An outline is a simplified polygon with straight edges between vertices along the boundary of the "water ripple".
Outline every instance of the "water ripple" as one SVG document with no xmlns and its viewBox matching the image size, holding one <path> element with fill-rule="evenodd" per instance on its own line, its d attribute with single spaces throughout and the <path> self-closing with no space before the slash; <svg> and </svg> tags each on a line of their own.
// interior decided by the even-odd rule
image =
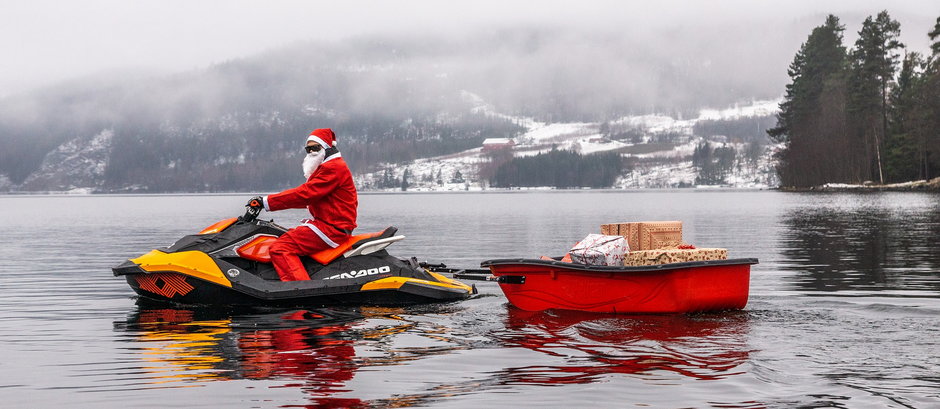
<svg viewBox="0 0 940 409">
<path fill-rule="evenodd" d="M 808 195 L 773 192 L 564 192 L 521 194 L 417 195 L 362 195 L 361 230 L 376 230 L 395 223 L 407 237 L 394 252 L 474 268 L 484 258 L 557 255 L 605 221 L 684 219 L 686 241 L 702 246 L 724 246 L 735 256 L 761 258 L 752 275 L 750 304 L 744 312 L 682 316 L 615 316 L 560 312 L 526 313 L 507 304 L 496 283 L 478 283 L 481 295 L 460 303 L 403 308 L 244 309 L 171 307 L 138 301 L 122 279 L 113 277 L 109 267 L 154 247 L 163 246 L 220 218 L 219 209 L 241 209 L 242 196 L 0 197 L 0 207 L 17 210 L 0 215 L 6 241 L 0 249 L 0 351 L 0 396 L 9 407 L 245 406 L 260 407 L 571 407 L 583 402 L 600 407 L 940 407 L 940 344 L 940 263 L 933 249 L 940 240 L 940 201 L 936 195 Z M 302 210 L 276 214 L 285 225 L 302 216 Z"/>
</svg>

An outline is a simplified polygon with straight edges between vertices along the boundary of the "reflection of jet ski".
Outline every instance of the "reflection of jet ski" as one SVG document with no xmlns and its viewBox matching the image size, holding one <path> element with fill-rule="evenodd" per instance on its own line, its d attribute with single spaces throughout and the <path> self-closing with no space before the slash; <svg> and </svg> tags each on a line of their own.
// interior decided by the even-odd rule
<svg viewBox="0 0 940 409">
<path fill-rule="evenodd" d="M 336 248 L 323 251 L 302 259 L 312 280 L 281 282 L 270 260 L 269 249 L 274 240 L 288 230 L 270 221 L 258 220 L 259 209 L 250 207 L 245 216 L 223 220 L 194 235 L 186 236 L 167 248 L 153 250 L 137 258 L 131 259 L 113 268 L 114 276 L 124 276 L 131 287 L 142 296 L 159 300 L 190 304 L 250 305 L 255 304 L 290 305 L 324 305 L 347 304 L 370 305 L 401 305 L 466 299 L 476 292 L 475 288 L 426 269 L 415 260 L 401 260 L 388 254 L 384 248 L 405 237 L 396 235 L 397 229 L 391 226 L 380 232 L 353 236 Z"/>
<path fill-rule="evenodd" d="M 347 308 L 285 309 L 264 307 L 206 308 L 187 306 L 175 307 L 141 298 L 138 309 L 125 320 L 114 322 L 115 330 L 135 337 L 143 347 L 133 349 L 141 370 L 133 380 L 135 386 L 146 384 L 151 387 L 173 387 L 167 383 L 182 382 L 186 386 L 214 380 L 285 380 L 309 396 L 311 406 L 337 408 L 366 407 L 359 399 L 333 396 L 348 389 L 344 385 L 353 378 L 359 366 L 356 362 L 355 337 L 350 335 L 351 325 L 366 318 L 400 314 L 400 309 L 375 307 Z"/>
</svg>

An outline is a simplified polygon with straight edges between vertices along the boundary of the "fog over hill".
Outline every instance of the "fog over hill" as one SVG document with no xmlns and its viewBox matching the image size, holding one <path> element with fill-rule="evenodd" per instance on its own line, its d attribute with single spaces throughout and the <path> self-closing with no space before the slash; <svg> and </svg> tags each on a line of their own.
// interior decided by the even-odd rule
<svg viewBox="0 0 940 409">
<path fill-rule="evenodd" d="M 545 123 L 604 122 L 634 115 L 659 114 L 678 119 L 696 117 L 702 108 L 722 108 L 755 100 L 772 100 L 782 95 L 788 61 L 810 28 L 823 19 L 799 18 L 772 27 L 762 20 L 729 23 L 726 19 L 652 28 L 648 25 L 625 25 L 614 30 L 581 30 L 543 25 L 433 34 L 364 35 L 340 40 L 303 41 L 247 57 L 168 75 L 132 70 L 89 76 L 0 99 L 0 189 L 33 191 L 90 188 L 100 191 L 212 191 L 277 189 L 297 183 L 300 143 L 312 127 L 332 127 L 337 131 L 341 150 L 355 173 L 375 172 L 379 166 L 456 153 L 479 146 L 484 138 L 521 136 L 528 130 L 516 118 L 528 118 Z M 67 157 L 68 150 L 87 150 L 102 161 L 84 173 L 60 167 L 56 158 Z M 464 97 L 469 91 L 494 108 L 483 113 Z"/>
</svg>

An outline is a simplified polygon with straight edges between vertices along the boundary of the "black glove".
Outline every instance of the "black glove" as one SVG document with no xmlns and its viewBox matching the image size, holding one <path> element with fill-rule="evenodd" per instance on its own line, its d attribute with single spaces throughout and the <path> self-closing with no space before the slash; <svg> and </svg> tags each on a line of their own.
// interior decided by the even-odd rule
<svg viewBox="0 0 940 409">
<path fill-rule="evenodd" d="M 252 198 L 251 198 L 246 205 L 246 207 L 257 208 L 262 208 L 264 207 L 263 202 L 263 198 L 260 196 L 256 196 Z"/>
</svg>

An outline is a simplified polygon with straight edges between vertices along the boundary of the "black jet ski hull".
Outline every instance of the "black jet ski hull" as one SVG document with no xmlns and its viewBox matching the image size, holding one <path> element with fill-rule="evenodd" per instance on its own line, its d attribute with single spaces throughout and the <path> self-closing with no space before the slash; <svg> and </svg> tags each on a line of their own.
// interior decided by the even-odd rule
<svg viewBox="0 0 940 409">
<path fill-rule="evenodd" d="M 124 276 L 132 289 L 140 296 L 155 300 L 183 304 L 307 306 L 352 305 L 391 306 L 463 300 L 476 293 L 475 288 L 421 267 L 415 259 L 404 260 L 391 256 L 383 249 L 337 258 L 324 265 L 309 257 L 302 258 L 311 280 L 281 282 L 271 264 L 241 257 L 238 250 L 260 235 L 278 236 L 287 230 L 273 223 L 255 220 L 231 222 L 216 232 L 186 236 L 170 247 L 155 250 L 112 268 L 115 276 Z M 394 235 L 395 228 L 388 228 L 384 234 L 375 236 L 373 240 L 384 239 Z"/>
<path fill-rule="evenodd" d="M 290 297 L 281 299 L 262 299 L 211 283 L 176 273 L 157 273 L 153 279 L 146 279 L 147 275 L 125 275 L 128 284 L 139 296 L 156 301 L 189 305 L 256 306 L 260 305 L 317 307 L 337 305 L 382 306 L 397 306 L 462 300 L 468 298 L 467 292 L 429 288 L 405 283 L 404 288 L 362 291 L 351 288 L 349 292 L 318 295 Z"/>
</svg>

